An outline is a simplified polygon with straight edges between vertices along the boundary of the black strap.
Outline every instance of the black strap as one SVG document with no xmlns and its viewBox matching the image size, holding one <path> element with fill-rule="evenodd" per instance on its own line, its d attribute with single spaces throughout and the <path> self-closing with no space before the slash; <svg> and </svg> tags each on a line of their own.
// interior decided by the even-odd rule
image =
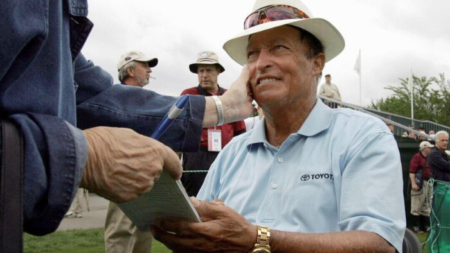
<svg viewBox="0 0 450 253">
<path fill-rule="evenodd" d="M 0 186 L 1 190 L 0 201 L 0 252 L 4 253 L 15 252 L 19 253 L 23 251 L 23 168 L 23 145 L 21 134 L 15 125 L 10 120 L 1 119 L 1 146 L 2 152 L 0 152 L 1 156 L 1 171 Z"/>
</svg>

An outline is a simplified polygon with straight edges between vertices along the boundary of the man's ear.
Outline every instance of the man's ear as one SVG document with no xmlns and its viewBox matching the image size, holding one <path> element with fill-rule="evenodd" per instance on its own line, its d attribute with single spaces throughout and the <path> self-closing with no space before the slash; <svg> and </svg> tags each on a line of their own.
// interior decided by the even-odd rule
<svg viewBox="0 0 450 253">
<path fill-rule="evenodd" d="M 126 70 L 127 74 L 132 77 L 134 77 L 134 69 L 132 67 L 128 67 Z"/>
<path fill-rule="evenodd" d="M 313 71 L 313 75 L 316 76 L 320 75 L 322 72 L 324 68 L 326 59 L 324 53 L 320 53 L 314 56 L 313 57 L 313 64 L 314 62 Z"/>
</svg>

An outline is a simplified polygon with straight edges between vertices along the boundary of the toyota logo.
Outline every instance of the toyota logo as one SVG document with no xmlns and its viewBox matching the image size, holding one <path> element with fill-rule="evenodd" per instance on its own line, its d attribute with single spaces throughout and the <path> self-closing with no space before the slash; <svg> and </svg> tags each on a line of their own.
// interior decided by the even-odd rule
<svg viewBox="0 0 450 253">
<path fill-rule="evenodd" d="M 311 178 L 310 175 L 306 174 L 304 175 L 302 175 L 301 180 L 303 181 L 307 181 Z"/>
</svg>

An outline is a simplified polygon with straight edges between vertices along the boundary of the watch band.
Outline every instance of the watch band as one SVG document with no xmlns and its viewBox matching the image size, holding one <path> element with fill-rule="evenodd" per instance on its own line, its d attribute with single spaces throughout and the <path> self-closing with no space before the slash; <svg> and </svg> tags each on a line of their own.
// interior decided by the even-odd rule
<svg viewBox="0 0 450 253">
<path fill-rule="evenodd" d="M 258 225 L 257 226 L 258 233 L 257 238 L 257 240 L 255 245 L 251 252 L 252 253 L 258 253 L 262 252 L 265 253 L 269 253 L 271 252 L 270 245 L 270 228 Z"/>
<path fill-rule="evenodd" d="M 224 124 L 224 113 L 223 106 L 221 100 L 216 96 L 214 95 L 210 97 L 212 97 L 214 101 L 216 106 L 217 114 L 218 119 L 217 126 L 220 126 Z"/>
</svg>

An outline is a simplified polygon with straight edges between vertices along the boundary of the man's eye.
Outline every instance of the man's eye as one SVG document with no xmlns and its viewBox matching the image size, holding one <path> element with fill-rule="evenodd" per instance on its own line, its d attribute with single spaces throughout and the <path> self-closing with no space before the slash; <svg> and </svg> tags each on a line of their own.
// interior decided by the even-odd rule
<svg viewBox="0 0 450 253">
<path fill-rule="evenodd" d="M 256 55 L 256 51 L 252 51 L 247 53 L 247 57 L 248 59 L 255 56 Z"/>
</svg>

